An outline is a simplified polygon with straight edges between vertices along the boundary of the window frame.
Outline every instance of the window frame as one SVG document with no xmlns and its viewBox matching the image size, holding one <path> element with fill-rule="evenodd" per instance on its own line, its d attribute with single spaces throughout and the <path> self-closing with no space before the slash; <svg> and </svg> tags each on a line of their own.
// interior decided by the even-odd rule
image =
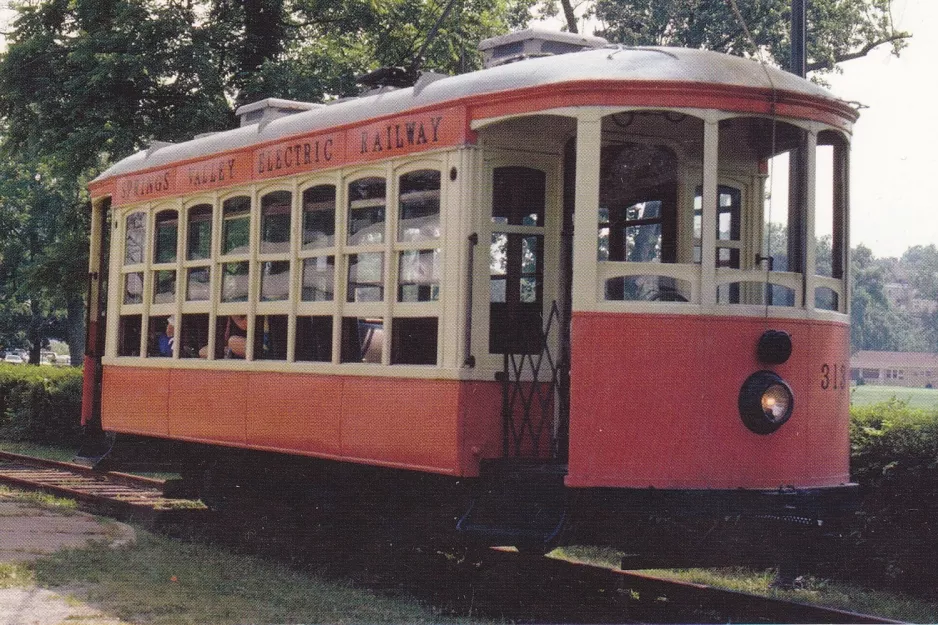
<svg viewBox="0 0 938 625">
<path fill-rule="evenodd" d="M 151 366 L 181 366 L 201 368 L 276 370 L 319 371 L 338 373 L 357 370 L 355 363 L 342 363 L 341 336 L 344 318 L 381 319 L 381 363 L 362 363 L 361 373 L 390 375 L 372 367 L 404 361 L 394 369 L 402 375 L 428 376 L 407 367 L 434 368 L 442 367 L 444 320 L 443 309 L 445 237 L 444 228 L 447 199 L 460 198 L 447 175 L 450 165 L 464 162 L 464 156 L 456 152 L 403 158 L 347 170 L 335 170 L 279 179 L 265 185 L 253 184 L 118 208 L 115 226 L 120 236 L 111 245 L 120 249 L 120 257 L 111 255 L 116 277 L 141 273 L 142 301 L 134 304 L 123 304 L 123 290 L 114 293 L 114 328 L 120 325 L 120 317 L 135 316 L 140 325 L 139 352 L 120 359 L 119 364 L 133 364 L 129 359 L 147 358 L 148 342 L 152 352 L 155 336 L 148 337 L 147 327 L 171 319 L 177 331 L 173 358 L 160 357 Z M 398 190 L 406 186 L 401 176 L 430 169 L 439 180 L 439 215 L 439 236 L 428 241 L 398 241 L 401 203 Z M 380 177 L 385 183 L 385 218 L 380 243 L 348 245 L 348 184 L 367 177 Z M 397 294 L 401 253 L 433 250 L 438 281 L 433 284 L 435 300 L 419 302 L 399 302 Z M 346 302 L 348 257 L 365 252 L 382 254 L 381 284 L 385 294 L 381 302 Z M 333 234 L 325 245 L 303 249 L 303 193 L 325 184 L 324 194 L 334 193 Z M 290 226 L 289 249 L 262 251 L 263 198 L 278 191 L 290 193 Z M 427 322 L 417 321 L 405 334 L 411 335 L 415 328 L 437 327 L 434 362 L 415 352 L 398 360 L 393 348 L 391 331 L 394 319 L 433 318 Z M 333 294 L 331 300 L 302 301 L 303 262 L 318 258 L 328 259 Z M 221 358 L 223 322 L 233 314 L 247 317 L 245 359 L 240 361 L 210 364 Z M 285 359 L 281 353 L 276 361 L 264 360 L 255 343 L 266 316 L 284 315 L 277 328 L 288 327 Z M 176 256 L 174 262 L 154 263 L 156 214 L 169 210 L 176 211 Z M 263 268 L 267 262 L 289 262 L 289 293 L 285 299 L 270 301 L 261 300 Z M 222 301 L 223 268 L 230 263 L 245 263 L 246 296 L 237 301 Z M 141 214 L 142 262 L 124 265 L 128 215 Z M 174 302 L 157 303 L 147 300 L 160 270 L 175 271 Z M 208 299 L 186 300 L 190 271 L 208 271 Z M 224 253 L 226 201 L 230 220 L 232 208 L 245 211 L 234 219 L 246 219 L 238 228 L 237 246 Z M 192 228 L 200 228 L 209 239 L 207 258 L 198 252 L 190 259 L 189 238 Z M 317 347 L 297 346 L 297 323 L 303 323 L 306 340 L 316 334 Z M 326 354 L 325 336 L 331 327 L 331 358 L 322 361 Z M 117 357 L 117 332 L 107 357 Z M 198 354 L 204 347 L 207 353 L 204 363 Z M 199 241 L 197 246 L 204 252 L 206 243 Z M 413 364 L 414 357 L 428 364 Z M 311 322 L 306 317 L 321 318 Z"/>
</svg>

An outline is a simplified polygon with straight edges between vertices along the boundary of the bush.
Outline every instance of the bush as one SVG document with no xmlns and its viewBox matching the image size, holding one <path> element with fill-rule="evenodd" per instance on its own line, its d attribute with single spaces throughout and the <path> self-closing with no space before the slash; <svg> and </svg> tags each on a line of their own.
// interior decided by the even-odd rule
<svg viewBox="0 0 938 625">
<path fill-rule="evenodd" d="M 80 369 L 0 364 L 0 438 L 11 440 L 74 446 L 79 442 L 82 384 L 82 374 Z"/>
<path fill-rule="evenodd" d="M 893 400 L 875 405 L 854 407 L 851 412 L 852 474 L 861 487 L 861 504 L 853 525 L 852 540 L 855 552 L 846 569 L 871 577 L 866 581 L 920 594 L 934 594 L 938 586 L 938 570 L 934 566 L 938 553 L 936 526 L 938 522 L 938 412 L 911 408 L 903 401 Z"/>
</svg>

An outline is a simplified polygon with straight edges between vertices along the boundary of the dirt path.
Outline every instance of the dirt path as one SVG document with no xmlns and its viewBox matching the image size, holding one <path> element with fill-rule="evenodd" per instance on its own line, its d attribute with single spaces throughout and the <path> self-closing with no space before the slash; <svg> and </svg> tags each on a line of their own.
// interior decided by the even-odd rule
<svg viewBox="0 0 938 625">
<path fill-rule="evenodd" d="M 98 518 L 78 511 L 49 509 L 39 505 L 0 498 L 0 565 L 18 562 L 27 562 L 66 548 L 80 547 L 92 542 L 103 542 L 116 547 L 135 541 L 134 529 L 124 524 Z M 0 625 L 58 625 L 63 622 L 72 625 L 116 625 L 123 623 L 81 602 L 65 591 L 53 591 L 33 586 L 0 588 Z"/>
</svg>

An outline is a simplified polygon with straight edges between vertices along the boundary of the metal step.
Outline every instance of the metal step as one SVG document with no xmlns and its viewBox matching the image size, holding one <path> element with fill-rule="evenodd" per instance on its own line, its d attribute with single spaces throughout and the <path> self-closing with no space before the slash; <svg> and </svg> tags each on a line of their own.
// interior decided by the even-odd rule
<svg viewBox="0 0 938 625">
<path fill-rule="evenodd" d="M 457 524 L 457 529 L 465 538 L 487 545 L 511 545 L 523 550 L 548 551 L 556 542 L 564 528 L 567 517 L 567 499 L 563 481 L 567 469 L 566 465 L 529 461 L 504 460 L 485 463 L 481 470 L 477 491 L 467 511 Z"/>
</svg>

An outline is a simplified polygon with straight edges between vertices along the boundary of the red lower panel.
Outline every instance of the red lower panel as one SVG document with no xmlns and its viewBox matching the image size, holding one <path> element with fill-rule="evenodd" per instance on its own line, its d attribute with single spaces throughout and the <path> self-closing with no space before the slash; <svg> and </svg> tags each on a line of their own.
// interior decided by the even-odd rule
<svg viewBox="0 0 938 625">
<path fill-rule="evenodd" d="M 106 367 L 103 390 L 103 422 L 107 430 L 263 449 L 459 475 L 477 474 L 479 458 L 500 454 L 500 387 L 495 383 L 463 383 L 455 381 L 256 372 Z"/>
<path fill-rule="evenodd" d="M 342 385 L 341 443 L 343 457 L 365 460 L 378 459 L 397 465 L 424 469 L 457 472 L 458 450 L 458 382 L 391 378 L 347 378 L 336 378 Z"/>
<path fill-rule="evenodd" d="M 103 367 L 102 385 L 102 427 L 106 430 L 114 430 L 145 435 L 168 436 L 168 410 L 170 369 L 160 369 Z"/>
<path fill-rule="evenodd" d="M 674 488 L 775 488 L 788 485 L 804 487 L 842 484 L 849 481 L 849 392 L 844 379 L 824 382 L 822 371 L 849 366 L 848 327 L 843 324 L 772 319 L 578 313 L 573 317 L 569 486 L 589 487 Z M 738 393 L 746 377 L 761 369 L 773 370 L 789 383 L 795 395 L 795 409 L 788 423 L 771 435 L 757 435 L 746 428 L 738 413 Z M 767 328 L 789 331 L 794 353 L 785 365 L 766 366 L 756 359 L 756 344 Z"/>
<path fill-rule="evenodd" d="M 169 434 L 174 437 L 242 444 L 246 442 L 246 427 L 247 401 L 250 396 L 248 385 L 248 376 L 247 372 L 172 369 L 170 376 Z"/>
</svg>

